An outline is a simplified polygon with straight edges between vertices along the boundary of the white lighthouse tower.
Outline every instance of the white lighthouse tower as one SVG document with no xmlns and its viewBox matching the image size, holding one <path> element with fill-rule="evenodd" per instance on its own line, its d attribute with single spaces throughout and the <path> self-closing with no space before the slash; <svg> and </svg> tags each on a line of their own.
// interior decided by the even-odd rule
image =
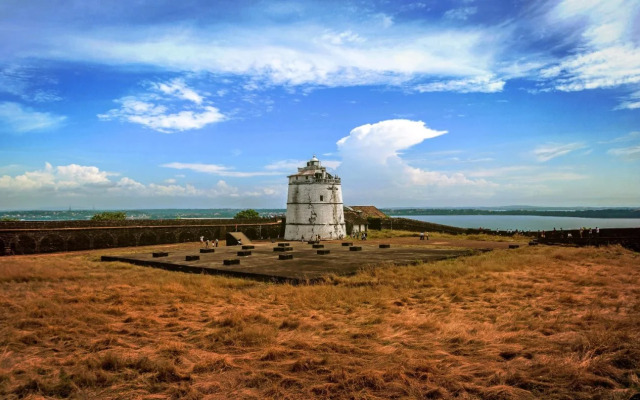
<svg viewBox="0 0 640 400">
<path fill-rule="evenodd" d="M 299 168 L 296 174 L 288 176 L 289 182 L 286 218 L 285 240 L 313 240 L 320 236 L 320 238 L 326 240 L 343 238 L 346 234 L 341 186 L 341 180 L 336 176 L 329 175 L 314 154 L 305 167 Z"/>
</svg>

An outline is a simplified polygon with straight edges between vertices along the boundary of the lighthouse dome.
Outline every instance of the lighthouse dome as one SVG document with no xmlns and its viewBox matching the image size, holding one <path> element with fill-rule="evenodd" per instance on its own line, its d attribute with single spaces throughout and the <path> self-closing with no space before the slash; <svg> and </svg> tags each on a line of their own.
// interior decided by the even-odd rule
<svg viewBox="0 0 640 400">
<path fill-rule="evenodd" d="M 318 158 L 314 155 L 313 156 L 311 160 L 307 162 L 307 165 L 308 167 L 313 166 L 319 166 L 320 164 L 320 162 Z"/>
</svg>

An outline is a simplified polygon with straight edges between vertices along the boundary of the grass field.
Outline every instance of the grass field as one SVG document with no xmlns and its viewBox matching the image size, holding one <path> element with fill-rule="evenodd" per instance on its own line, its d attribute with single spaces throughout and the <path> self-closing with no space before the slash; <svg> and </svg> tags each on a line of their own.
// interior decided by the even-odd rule
<svg viewBox="0 0 640 400">
<path fill-rule="evenodd" d="M 417 266 L 369 268 L 352 277 L 328 277 L 323 284 L 297 287 L 212 276 L 190 275 L 116 263 L 101 263 L 98 258 L 107 251 L 0 258 L 0 398 L 68 397 L 90 399 L 150 398 L 222 399 L 231 398 L 324 398 L 385 399 L 389 398 L 576 399 L 628 399 L 640 390 L 640 255 L 621 248 L 568 248 L 537 246 L 495 251 L 479 255 Z"/>
</svg>

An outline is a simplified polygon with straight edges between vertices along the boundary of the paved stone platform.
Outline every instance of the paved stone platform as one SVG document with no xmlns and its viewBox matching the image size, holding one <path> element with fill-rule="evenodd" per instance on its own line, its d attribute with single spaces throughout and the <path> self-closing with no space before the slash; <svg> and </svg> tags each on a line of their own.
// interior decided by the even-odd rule
<svg viewBox="0 0 640 400">
<path fill-rule="evenodd" d="M 188 251 L 169 251 L 167 256 L 154 256 L 153 252 L 122 255 L 102 256 L 102 261 L 117 261 L 181 272 L 215 274 L 277 282 L 286 282 L 294 284 L 315 282 L 330 274 L 343 275 L 355 274 L 362 267 L 385 264 L 408 265 L 420 262 L 429 262 L 473 254 L 475 250 L 463 249 L 437 249 L 421 246 L 392 246 L 388 248 L 380 248 L 378 243 L 357 242 L 362 251 L 350 251 L 350 246 L 342 246 L 342 241 L 324 242 L 324 250 L 329 250 L 328 254 L 319 254 L 318 249 L 307 243 L 291 242 L 286 252 L 274 251 L 278 247 L 278 243 L 256 244 L 248 256 L 238 256 L 241 246 L 218 247 L 213 253 L 200 253 L 198 248 Z M 291 254 L 293 259 L 279 259 L 282 254 Z M 199 260 L 185 261 L 193 255 L 199 255 Z M 239 260 L 238 264 L 227 260 Z"/>
</svg>

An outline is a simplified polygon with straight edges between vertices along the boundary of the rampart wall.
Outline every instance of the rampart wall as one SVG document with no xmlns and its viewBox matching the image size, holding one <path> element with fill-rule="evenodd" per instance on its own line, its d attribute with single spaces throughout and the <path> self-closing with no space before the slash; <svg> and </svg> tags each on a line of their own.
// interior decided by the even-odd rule
<svg viewBox="0 0 640 400">
<path fill-rule="evenodd" d="M 28 254 L 85 250 L 120 247 L 139 246 L 199 241 L 200 236 L 210 239 L 224 240 L 226 233 L 232 231 L 241 231 L 250 239 L 273 238 L 282 237 L 284 232 L 283 222 L 276 220 L 246 220 L 240 221 L 228 219 L 226 220 L 133 220 L 106 222 L 83 221 L 11 222 L 0 222 L 0 255 L 13 254 Z"/>
</svg>

